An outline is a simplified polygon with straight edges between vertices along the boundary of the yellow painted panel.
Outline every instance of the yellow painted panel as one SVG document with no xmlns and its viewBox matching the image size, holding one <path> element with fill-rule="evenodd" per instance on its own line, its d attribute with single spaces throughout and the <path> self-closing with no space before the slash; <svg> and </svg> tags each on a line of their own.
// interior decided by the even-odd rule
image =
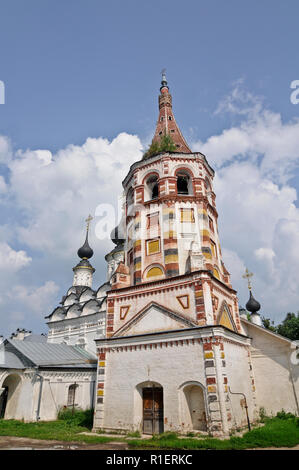
<svg viewBox="0 0 299 470">
<path fill-rule="evenodd" d="M 196 292 L 195 293 L 195 297 L 199 297 L 203 296 L 203 292 L 204 291 L 200 290 Z"/>
<path fill-rule="evenodd" d="M 201 235 L 204 236 L 208 236 L 209 238 L 210 234 L 209 230 L 205 229 L 204 229 L 202 230 L 201 231 Z"/>
<path fill-rule="evenodd" d="M 215 357 L 213 355 L 213 352 L 206 352 L 205 355 L 206 360 L 207 359 Z"/>
<path fill-rule="evenodd" d="M 174 263 L 178 261 L 178 255 L 169 255 L 165 256 L 165 264 Z"/>
<path fill-rule="evenodd" d="M 218 269 L 214 268 L 213 270 L 213 274 L 216 278 L 220 280 L 220 275 Z"/>
<path fill-rule="evenodd" d="M 97 395 L 99 396 L 103 396 L 104 395 L 104 391 L 102 390 L 98 390 Z"/>
<path fill-rule="evenodd" d="M 146 277 L 148 278 L 153 277 L 159 276 L 163 275 L 163 272 L 161 268 L 157 267 L 152 267 L 154 268 L 151 268 L 148 272 Z"/>
<path fill-rule="evenodd" d="M 229 316 L 226 310 L 224 310 L 221 316 L 219 323 L 224 326 L 230 329 L 234 330 L 234 328 L 231 321 Z"/>
<path fill-rule="evenodd" d="M 157 240 L 149 241 L 147 243 L 147 253 L 148 255 L 152 254 L 157 253 L 160 251 L 160 243 L 158 238 Z"/>
<path fill-rule="evenodd" d="M 105 367 L 105 361 L 100 361 L 99 364 L 100 367 Z"/>
<path fill-rule="evenodd" d="M 134 265 L 134 270 L 137 271 L 141 269 L 141 262 L 139 262 Z"/>
<path fill-rule="evenodd" d="M 182 209 L 180 210 L 181 216 L 180 218 L 181 222 L 194 222 L 194 210 L 192 209 Z"/>
<path fill-rule="evenodd" d="M 216 392 L 216 386 L 214 386 L 210 385 L 209 387 L 208 385 L 208 392 Z"/>
</svg>

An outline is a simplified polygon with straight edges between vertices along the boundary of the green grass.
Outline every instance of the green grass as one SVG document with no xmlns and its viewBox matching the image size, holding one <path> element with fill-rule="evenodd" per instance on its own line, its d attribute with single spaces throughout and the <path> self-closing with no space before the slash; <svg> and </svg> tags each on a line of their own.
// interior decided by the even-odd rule
<svg viewBox="0 0 299 470">
<path fill-rule="evenodd" d="M 49 440 L 54 440 L 70 442 L 70 441 L 77 442 L 83 442 L 92 444 L 95 443 L 104 443 L 114 441 L 114 438 L 103 436 L 90 436 L 79 434 L 85 431 L 90 431 L 89 428 L 70 423 L 66 420 L 51 421 L 31 423 L 25 423 L 21 421 L 11 420 L 0 420 L 0 435 L 5 436 L 26 437 L 34 439 Z"/>
<path fill-rule="evenodd" d="M 265 426 L 256 428 L 240 437 L 233 436 L 228 439 L 222 440 L 215 438 L 202 436 L 194 437 L 190 436 L 180 437 L 175 433 L 169 432 L 154 436 L 150 439 L 142 439 L 138 440 L 130 439 L 130 437 L 137 437 L 139 433 L 128 433 L 127 436 L 118 437 L 102 436 L 90 436 L 79 434 L 85 431 L 90 431 L 90 421 L 88 412 L 76 412 L 73 416 L 66 412 L 59 415 L 60 419 L 56 421 L 31 423 L 25 423 L 21 421 L 11 420 L 0 420 L 0 436 L 6 436 L 25 437 L 34 439 L 63 441 L 68 442 L 80 442 L 90 444 L 111 442 L 112 441 L 126 441 L 131 449 L 216 449 L 220 450 L 243 449 L 265 447 L 292 447 L 299 444 L 299 419 L 285 413 L 279 414 L 274 418 L 265 418 Z M 82 423 L 88 424 L 84 427 Z"/>
<path fill-rule="evenodd" d="M 128 441 L 130 448 L 165 449 L 200 449 L 235 450 L 264 447 L 293 447 L 299 443 L 299 418 L 291 418 L 283 419 L 277 418 L 267 419 L 263 427 L 256 428 L 246 433 L 241 437 L 232 437 L 229 439 L 222 440 L 212 437 L 200 439 L 188 438 L 180 438 L 174 433 L 166 433 L 156 436 L 146 441 L 136 441 L 132 440 Z"/>
</svg>

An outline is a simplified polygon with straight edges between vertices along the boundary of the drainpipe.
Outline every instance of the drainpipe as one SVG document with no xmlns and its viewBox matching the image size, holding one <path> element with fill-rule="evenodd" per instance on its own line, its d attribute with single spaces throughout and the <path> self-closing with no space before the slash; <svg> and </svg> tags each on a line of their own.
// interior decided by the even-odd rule
<svg viewBox="0 0 299 470">
<path fill-rule="evenodd" d="M 244 393 L 238 392 L 232 392 L 229 386 L 229 390 L 230 394 L 235 395 L 239 395 L 243 396 L 244 400 L 244 405 L 246 412 L 247 424 L 249 432 L 251 430 L 251 426 L 248 413 L 248 407 L 246 397 Z"/>
<path fill-rule="evenodd" d="M 41 375 L 37 372 L 38 368 L 36 368 L 35 376 L 38 376 L 40 379 L 40 384 L 38 400 L 38 405 L 36 415 L 36 421 L 39 421 L 40 419 L 40 411 L 41 403 L 42 393 L 43 383 L 44 379 L 42 375 Z"/>
</svg>

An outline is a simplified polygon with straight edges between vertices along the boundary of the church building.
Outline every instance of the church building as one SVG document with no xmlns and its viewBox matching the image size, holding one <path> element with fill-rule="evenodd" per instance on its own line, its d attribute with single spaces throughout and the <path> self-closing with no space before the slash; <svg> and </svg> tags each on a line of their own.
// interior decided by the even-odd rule
<svg viewBox="0 0 299 470">
<path fill-rule="evenodd" d="M 237 294 L 230 282 L 230 275 L 223 262 L 218 229 L 218 216 L 213 188 L 214 172 L 202 152 L 192 152 L 176 122 L 172 108 L 172 98 L 164 72 L 159 97 L 159 114 L 155 133 L 150 147 L 141 160 L 133 164 L 123 182 L 125 205 L 123 217 L 111 236 L 116 248 L 106 255 L 107 279 L 100 287 L 93 289 L 94 268 L 90 263 L 93 253 L 88 240 L 90 217 L 88 217 L 85 243 L 78 251 L 79 261 L 73 269 L 73 282 L 58 306 L 46 317 L 48 336 L 34 335 L 21 328 L 8 339 L 0 338 L 0 418 L 30 421 L 55 419 L 61 407 L 94 408 L 94 430 L 133 431 L 149 434 L 173 431 L 184 433 L 194 431 L 226 436 L 232 429 L 245 426 L 258 419 L 261 407 L 268 416 L 284 409 L 298 415 L 299 389 L 297 347 L 295 343 L 262 327 L 259 311 L 261 305 L 253 298 L 250 282 L 250 272 L 246 272 L 250 294 L 245 310 L 239 308 Z"/>
<path fill-rule="evenodd" d="M 201 431 L 226 435 L 233 427 L 247 425 L 246 410 L 250 421 L 257 420 L 260 406 L 272 413 L 284 408 L 298 414 L 298 368 L 290 363 L 291 342 L 262 328 L 258 311 L 260 306 L 251 293 L 246 308 L 251 314 L 251 322 L 240 316 L 237 294 L 230 282 L 230 276 L 223 262 L 218 230 L 216 200 L 213 185 L 214 172 L 203 153 L 191 151 L 176 122 L 172 108 L 172 98 L 163 72 L 159 98 L 159 114 L 155 134 L 151 145 L 142 160 L 133 164 L 123 182 L 126 201 L 125 215 L 116 231 L 115 240 L 119 250 L 123 248 L 123 260 L 119 262 L 111 281 L 111 290 L 107 291 L 107 305 L 105 337 L 96 339 L 98 357 L 96 406 L 94 429 L 137 430 L 145 433 Z"/>
</svg>

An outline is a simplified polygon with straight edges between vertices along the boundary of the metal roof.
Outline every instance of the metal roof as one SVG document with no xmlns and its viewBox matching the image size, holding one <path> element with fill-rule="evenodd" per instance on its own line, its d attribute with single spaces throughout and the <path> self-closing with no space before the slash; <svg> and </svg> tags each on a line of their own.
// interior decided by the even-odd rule
<svg viewBox="0 0 299 470">
<path fill-rule="evenodd" d="M 96 357 L 90 354 L 83 349 L 77 346 L 69 346 L 65 344 L 61 344 L 42 342 L 34 342 L 18 340 L 7 340 L 13 347 L 37 366 L 69 366 L 83 364 L 89 364 L 95 361 Z"/>
<path fill-rule="evenodd" d="M 5 351 L 1 351 L 0 360 L 0 369 L 25 369 L 26 367 L 20 358 L 16 356 L 13 352 L 3 350 Z"/>
</svg>

